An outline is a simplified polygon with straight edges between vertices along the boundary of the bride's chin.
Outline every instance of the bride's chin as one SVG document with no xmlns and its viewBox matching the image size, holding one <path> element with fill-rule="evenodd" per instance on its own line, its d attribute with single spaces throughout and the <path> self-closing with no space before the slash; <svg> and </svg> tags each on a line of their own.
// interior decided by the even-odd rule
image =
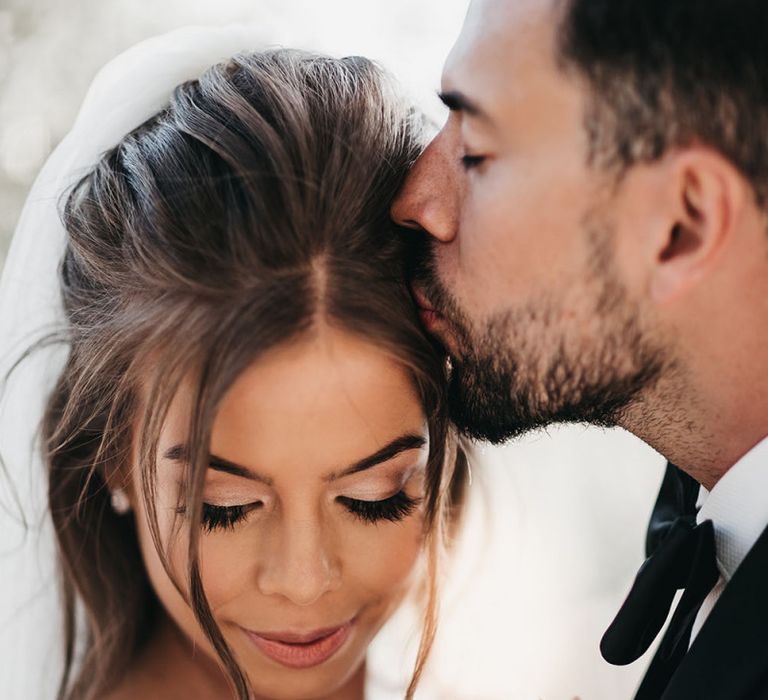
<svg viewBox="0 0 768 700">
<path fill-rule="evenodd" d="M 347 668 L 340 668 L 336 665 L 325 664 L 306 669 L 272 668 L 269 672 L 262 666 L 244 669 L 251 693 L 251 700 L 312 700 L 333 696 L 349 686 L 359 688 L 359 697 L 364 697 L 365 673 L 365 656 Z"/>
</svg>

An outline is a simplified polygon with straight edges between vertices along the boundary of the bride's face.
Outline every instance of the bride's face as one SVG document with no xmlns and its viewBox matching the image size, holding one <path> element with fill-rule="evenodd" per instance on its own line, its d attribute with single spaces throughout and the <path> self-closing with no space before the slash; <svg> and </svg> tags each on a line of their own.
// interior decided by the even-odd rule
<svg viewBox="0 0 768 700">
<path fill-rule="evenodd" d="M 312 698 L 343 686 L 361 667 L 369 643 L 411 585 L 423 542 L 422 498 L 429 446 L 426 419 L 409 374 L 399 363 L 369 343 L 326 327 L 310 338 L 268 352 L 241 375 L 226 396 L 213 425 L 210 466 L 205 477 L 200 567 L 204 587 L 215 619 L 257 695 L 274 698 Z M 184 528 L 173 530 L 190 406 L 190 388 L 179 391 L 162 432 L 158 460 L 157 512 L 163 545 L 169 548 L 171 568 L 181 582 L 185 580 L 186 540 Z M 215 655 L 187 605 L 163 569 L 150 535 L 145 509 L 137 502 L 139 534 L 147 569 L 158 596 L 180 629 L 211 656 Z"/>
</svg>

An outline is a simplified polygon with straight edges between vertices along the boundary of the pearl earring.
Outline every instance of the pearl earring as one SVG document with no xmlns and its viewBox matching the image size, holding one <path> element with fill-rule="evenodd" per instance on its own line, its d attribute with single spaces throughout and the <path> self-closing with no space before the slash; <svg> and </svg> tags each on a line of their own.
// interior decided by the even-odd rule
<svg viewBox="0 0 768 700">
<path fill-rule="evenodd" d="M 131 504 L 125 491 L 120 488 L 115 488 L 111 493 L 111 505 L 116 514 L 123 515 L 127 513 L 131 510 Z"/>
</svg>

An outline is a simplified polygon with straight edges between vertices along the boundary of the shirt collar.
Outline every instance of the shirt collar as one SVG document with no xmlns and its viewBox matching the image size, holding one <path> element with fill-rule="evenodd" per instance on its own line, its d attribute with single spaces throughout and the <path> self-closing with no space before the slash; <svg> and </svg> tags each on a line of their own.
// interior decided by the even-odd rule
<svg viewBox="0 0 768 700">
<path fill-rule="evenodd" d="M 737 462 L 717 483 L 709 494 L 702 486 L 699 500 L 702 504 L 697 516 L 697 523 L 712 519 L 714 526 L 718 566 L 725 581 L 729 581 L 752 547 L 768 525 L 768 438 L 765 438 Z"/>
</svg>

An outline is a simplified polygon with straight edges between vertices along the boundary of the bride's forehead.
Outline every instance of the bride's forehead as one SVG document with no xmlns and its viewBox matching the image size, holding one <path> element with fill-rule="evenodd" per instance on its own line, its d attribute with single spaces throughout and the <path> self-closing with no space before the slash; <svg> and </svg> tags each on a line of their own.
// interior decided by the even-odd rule
<svg viewBox="0 0 768 700">
<path fill-rule="evenodd" d="M 399 361 L 370 342 L 339 331 L 327 330 L 273 349 L 256 359 L 235 381 L 218 408 L 212 429 L 211 452 L 239 463 L 271 464 L 288 461 L 307 462 L 330 468 L 365 457 L 400 435 L 426 432 L 424 413 L 410 373 Z M 164 426 L 163 444 L 186 443 L 194 396 L 192 382 L 185 382 L 174 400 Z"/>
</svg>

